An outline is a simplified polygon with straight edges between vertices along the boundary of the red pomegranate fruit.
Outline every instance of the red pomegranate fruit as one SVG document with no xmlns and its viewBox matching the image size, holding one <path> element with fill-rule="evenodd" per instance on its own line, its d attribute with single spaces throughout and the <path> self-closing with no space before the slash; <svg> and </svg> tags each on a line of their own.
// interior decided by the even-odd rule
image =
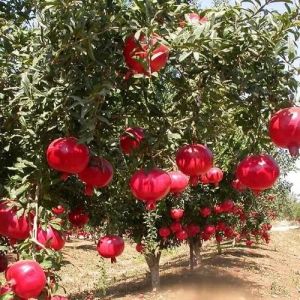
<svg viewBox="0 0 300 300">
<path fill-rule="evenodd" d="M 184 214 L 184 209 L 178 208 L 172 208 L 170 211 L 170 216 L 173 220 L 178 221 L 183 218 Z"/>
<path fill-rule="evenodd" d="M 93 194 L 93 189 L 96 188 L 101 188 L 105 187 L 111 183 L 113 176 L 113 169 L 112 165 L 108 161 L 103 158 L 93 156 L 95 157 L 92 157 L 88 165 L 83 171 L 78 174 L 78 176 L 82 182 L 86 183 L 85 191 L 85 195 L 90 196 L 94 195 Z"/>
<path fill-rule="evenodd" d="M 187 187 L 189 183 L 189 177 L 180 171 L 173 171 L 168 173 L 171 179 L 171 184 L 170 193 L 172 193 L 176 196 L 180 195 Z"/>
<path fill-rule="evenodd" d="M 174 233 L 175 233 L 182 230 L 182 225 L 178 222 L 173 222 L 170 226 L 171 232 Z"/>
<path fill-rule="evenodd" d="M 27 299 L 30 298 L 37 298 L 45 287 L 46 285 L 46 277 L 44 272 L 40 265 L 36 262 L 32 260 L 23 260 L 15 263 L 10 266 L 7 270 L 5 275 L 6 279 L 11 287 L 13 291 L 18 297 Z"/>
<path fill-rule="evenodd" d="M 135 150 L 139 148 L 141 144 L 144 139 L 144 132 L 143 128 L 138 127 L 135 127 L 131 128 L 127 128 L 124 133 L 120 136 L 120 146 L 123 153 L 129 155 Z"/>
<path fill-rule="evenodd" d="M 130 35 L 125 41 L 123 52 L 124 57 L 127 65 L 134 73 L 140 74 L 151 75 L 151 73 L 160 71 L 167 63 L 169 56 L 169 48 L 161 42 L 161 38 L 158 34 L 154 34 L 148 39 L 145 34 L 141 33 L 137 41 L 134 34 Z"/>
<path fill-rule="evenodd" d="M 234 202 L 230 199 L 226 199 L 228 200 L 223 201 L 220 206 L 223 213 L 228 213 L 233 212 L 234 206 Z"/>
<path fill-rule="evenodd" d="M 171 232 L 169 228 L 167 227 L 162 227 L 158 230 L 160 231 L 158 232 L 160 237 L 163 237 L 161 238 L 166 239 L 170 236 Z"/>
<path fill-rule="evenodd" d="M 286 108 L 278 111 L 271 119 L 269 125 L 269 134 L 274 144 L 278 146 L 278 147 L 287 148 L 292 156 L 299 156 L 300 140 L 300 107 L 289 107 L 291 108 Z"/>
<path fill-rule="evenodd" d="M 142 170 L 136 171 L 133 175 L 130 180 L 130 188 L 133 195 L 139 200 L 145 202 L 147 210 L 152 210 L 156 208 L 156 202 L 164 198 L 169 193 L 171 185 L 171 181 L 170 177 L 166 171 L 156 168 L 149 170 Z"/>
<path fill-rule="evenodd" d="M 278 165 L 272 157 L 268 155 L 253 155 L 247 157 L 239 163 L 236 174 L 240 182 L 252 190 L 256 194 L 257 194 L 264 190 L 272 187 L 276 181 L 279 176 L 280 172 Z"/>
<path fill-rule="evenodd" d="M 201 230 L 199 226 L 196 224 L 190 223 L 192 224 L 187 225 L 185 229 L 185 230 L 190 238 L 194 237 L 198 234 L 199 234 Z"/>
<path fill-rule="evenodd" d="M 206 174 L 201 174 L 203 175 L 199 176 L 199 181 L 204 185 L 206 185 L 210 183 L 210 182 L 207 176 L 207 172 Z"/>
<path fill-rule="evenodd" d="M 0 273 L 4 272 L 7 269 L 8 265 L 8 260 L 6 255 L 5 254 L 1 254 L 0 252 Z"/>
<path fill-rule="evenodd" d="M 213 235 L 215 233 L 216 229 L 214 225 L 206 225 L 204 228 L 204 233 L 208 235 Z"/>
<path fill-rule="evenodd" d="M 176 162 L 179 169 L 181 171 L 185 174 L 191 177 L 191 180 L 196 177 L 198 178 L 201 175 L 206 173 L 212 167 L 213 163 L 213 154 L 206 146 L 198 144 L 192 144 L 181 147 L 178 151 L 176 155 Z"/>
<path fill-rule="evenodd" d="M 176 238 L 180 241 L 183 241 L 187 239 L 188 238 L 188 234 L 186 230 L 182 229 L 182 230 L 176 232 L 175 234 Z"/>
<path fill-rule="evenodd" d="M 138 243 L 136 246 L 136 251 L 140 253 L 143 253 L 145 248 L 145 245 L 141 243 Z"/>
<path fill-rule="evenodd" d="M 207 173 L 206 174 L 207 179 L 209 183 L 215 184 L 215 186 L 218 186 L 221 181 L 222 181 L 223 177 L 223 172 L 220 168 L 214 167 L 210 169 L 209 169 Z"/>
<path fill-rule="evenodd" d="M 57 206 L 52 208 L 52 212 L 57 215 L 63 214 L 65 212 L 65 208 L 61 205 L 59 205 Z"/>
<path fill-rule="evenodd" d="M 247 187 L 245 185 L 241 183 L 239 179 L 234 179 L 236 180 L 233 180 L 231 184 L 234 189 L 239 192 L 241 192 L 247 189 Z"/>
<path fill-rule="evenodd" d="M 13 201 L 0 201 L 0 234 L 13 240 L 24 240 L 28 238 L 30 234 L 30 225 L 29 218 L 24 215 L 18 216 L 17 214 L 17 210 L 16 206 L 13 206 Z"/>
<path fill-rule="evenodd" d="M 211 209 L 207 207 L 204 207 L 200 209 L 199 213 L 202 217 L 206 218 L 210 216 L 211 214 Z"/>
<path fill-rule="evenodd" d="M 46 230 L 41 229 L 43 228 L 38 228 L 37 234 L 37 238 L 38 242 L 39 242 L 47 248 L 50 248 L 57 251 L 61 250 L 63 248 L 65 244 L 65 240 L 61 232 L 60 232 L 56 230 L 50 226 L 48 226 Z"/>
<path fill-rule="evenodd" d="M 70 222 L 71 223 L 75 226 L 80 227 L 82 227 L 88 223 L 89 219 L 89 217 L 87 213 L 81 208 L 76 208 L 69 213 L 68 218 Z"/>
<path fill-rule="evenodd" d="M 65 180 L 71 174 L 75 174 L 79 173 L 85 169 L 89 161 L 89 152 L 88 147 L 82 144 L 79 144 L 77 139 L 73 137 L 67 137 L 65 138 L 59 138 L 51 142 L 47 149 L 46 155 L 49 166 L 54 169 L 62 173 L 62 179 Z"/>
<path fill-rule="evenodd" d="M 116 235 L 108 235 L 101 238 L 100 239 L 97 246 L 98 253 L 103 257 L 106 258 L 110 258 L 112 263 L 116 263 L 116 257 L 122 254 L 123 251 L 125 246 L 124 241 L 122 238 Z"/>
<path fill-rule="evenodd" d="M 221 243 L 223 240 L 223 238 L 221 234 L 216 234 L 216 239 L 217 243 Z"/>
</svg>

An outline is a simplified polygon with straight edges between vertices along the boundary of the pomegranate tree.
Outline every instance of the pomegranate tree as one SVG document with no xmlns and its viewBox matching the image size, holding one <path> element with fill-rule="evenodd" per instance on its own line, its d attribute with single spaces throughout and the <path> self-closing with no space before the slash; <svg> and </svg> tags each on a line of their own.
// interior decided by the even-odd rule
<svg viewBox="0 0 300 300">
<path fill-rule="evenodd" d="M 299 152 L 300 144 L 300 107 L 292 107 L 286 108 L 281 110 L 274 114 L 270 121 L 269 126 L 269 134 L 272 140 L 278 147 L 287 148 L 292 156 L 298 156 Z"/>
<path fill-rule="evenodd" d="M 125 247 L 124 240 L 120 237 L 116 235 L 108 235 L 101 238 L 100 239 L 97 246 L 97 250 L 100 255 L 105 258 L 110 258 L 112 263 L 116 263 L 116 257 L 122 254 L 124 250 Z"/>
<path fill-rule="evenodd" d="M 37 298 L 45 287 L 46 285 L 46 277 L 44 272 L 40 265 L 36 262 L 32 260 L 21 260 L 11 265 L 7 270 L 5 274 L 6 279 L 9 284 L 12 288 L 13 291 L 18 297 L 27 299 L 30 298 Z"/>
<path fill-rule="evenodd" d="M 147 210 L 152 210 L 156 208 L 156 202 L 163 199 L 169 193 L 171 185 L 171 181 L 170 177 L 166 171 L 156 168 L 149 170 L 142 170 L 136 171 L 133 175 L 130 180 L 130 188 L 133 195 L 139 200 L 145 202 Z"/>
</svg>

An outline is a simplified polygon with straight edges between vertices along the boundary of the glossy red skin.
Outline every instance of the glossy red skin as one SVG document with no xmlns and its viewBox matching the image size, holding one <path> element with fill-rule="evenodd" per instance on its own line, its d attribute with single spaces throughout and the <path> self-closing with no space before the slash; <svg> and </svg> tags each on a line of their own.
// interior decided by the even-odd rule
<svg viewBox="0 0 300 300">
<path fill-rule="evenodd" d="M 124 250 L 125 244 L 124 245 L 124 240 L 120 237 L 116 235 L 108 235 L 101 238 L 100 239 L 97 246 L 97 250 L 100 255 L 105 258 L 111 258 L 112 262 L 116 262 L 115 258 L 120 255 L 121 255 Z"/>
<path fill-rule="evenodd" d="M 221 205 L 215 205 L 214 208 L 214 212 L 215 214 L 219 214 L 223 213 L 223 209 L 222 209 Z"/>
<path fill-rule="evenodd" d="M 54 207 L 52 208 L 52 212 L 57 215 L 63 214 L 65 212 L 65 208 L 61 205 L 56 206 L 58 207 Z"/>
<path fill-rule="evenodd" d="M 296 157 L 299 153 L 300 141 L 300 107 L 289 107 L 291 108 L 286 108 L 279 111 L 274 115 L 272 117 L 269 124 L 269 134 L 274 144 L 280 147 L 289 149 L 291 155 Z"/>
<path fill-rule="evenodd" d="M 11 239 L 18 240 L 22 240 L 27 239 L 30 235 L 30 223 L 28 219 L 29 218 L 24 215 L 18 217 L 15 208 L 9 207 L 7 206 L 8 202 L 7 201 L 4 201 L 0 202 L 0 234 Z"/>
<path fill-rule="evenodd" d="M 178 222 L 173 222 L 170 226 L 171 232 L 174 233 L 175 233 L 182 230 L 182 225 Z"/>
<path fill-rule="evenodd" d="M 93 193 L 93 188 L 101 188 L 105 187 L 110 184 L 113 178 L 114 171 L 112 165 L 108 161 L 103 158 L 99 157 L 92 157 L 88 165 L 83 171 L 78 174 L 78 176 L 82 182 L 86 183 L 85 194 L 90 197 Z"/>
<path fill-rule="evenodd" d="M 89 220 L 89 217 L 87 213 L 81 208 L 77 208 L 69 213 L 68 218 L 71 224 L 72 223 L 74 226 L 81 227 L 87 224 Z"/>
<path fill-rule="evenodd" d="M 145 248 L 144 244 L 140 243 L 139 242 L 136 246 L 136 251 L 140 253 L 142 253 L 143 252 Z"/>
<path fill-rule="evenodd" d="M 177 195 L 183 192 L 187 187 L 189 183 L 189 177 L 180 171 L 173 171 L 168 173 L 171 179 L 171 184 L 170 193 Z"/>
<path fill-rule="evenodd" d="M 188 233 L 184 230 L 183 229 L 181 230 L 176 232 L 175 234 L 177 239 L 181 241 L 186 240 L 188 237 Z"/>
<path fill-rule="evenodd" d="M 85 169 L 88 164 L 89 160 L 89 152 L 88 147 L 82 144 L 78 144 L 78 140 L 73 137 L 68 137 L 66 138 L 60 138 L 55 140 L 51 142 L 47 149 L 46 158 L 47 156 L 47 161 L 50 167 L 58 171 L 65 173 L 71 174 L 75 174 L 79 173 Z"/>
<path fill-rule="evenodd" d="M 169 56 L 169 48 L 158 41 L 161 39 L 158 35 L 154 34 L 148 41 L 145 35 L 141 34 L 138 41 L 136 41 L 133 34 L 126 38 L 124 46 L 123 53 L 127 66 L 135 73 L 148 75 L 154 72 L 160 71 L 167 63 Z M 150 54 L 151 48 L 152 50 Z"/>
<path fill-rule="evenodd" d="M 167 227 L 161 227 L 159 230 L 159 236 L 163 238 L 168 238 L 170 236 L 171 232 L 169 228 Z"/>
<path fill-rule="evenodd" d="M 135 150 L 139 148 L 141 144 L 144 139 L 144 132 L 143 128 L 138 127 L 135 127 L 131 128 L 127 128 L 124 133 L 120 136 L 120 147 L 123 153 L 129 155 Z"/>
<path fill-rule="evenodd" d="M 140 170 L 135 172 L 131 178 L 129 183 L 132 194 L 139 200 L 145 202 L 150 203 L 154 203 L 166 197 L 170 190 L 171 185 L 171 181 L 170 177 L 167 172 L 157 168 L 155 168 L 148 171 L 146 170 Z"/>
<path fill-rule="evenodd" d="M 207 207 L 203 207 L 205 208 L 201 208 L 199 212 L 200 215 L 205 218 L 210 216 L 211 214 L 211 209 Z"/>
<path fill-rule="evenodd" d="M 38 228 L 37 235 L 37 240 L 47 248 L 50 248 L 57 251 L 61 250 L 64 246 L 65 244 L 65 240 L 61 232 L 60 232 L 56 230 L 50 226 L 48 226 L 47 230 L 43 230 L 42 228 Z"/>
<path fill-rule="evenodd" d="M 233 179 L 231 186 L 232 184 L 232 186 L 236 191 L 241 192 L 247 189 L 247 187 L 243 184 L 241 183 L 239 179 L 235 179 L 234 181 Z"/>
<path fill-rule="evenodd" d="M 225 201 L 221 203 L 220 207 L 221 207 L 222 212 L 227 213 L 232 212 L 234 208 L 234 202 L 232 200 L 228 199 L 226 200 Z"/>
<path fill-rule="evenodd" d="M 178 221 L 184 216 L 184 209 L 178 208 L 172 208 L 170 211 L 170 216 L 173 220 Z"/>
<path fill-rule="evenodd" d="M 24 261 L 19 261 L 11 265 L 7 270 L 5 276 L 7 281 L 11 282 L 14 293 L 18 296 L 25 299 L 32 298 L 37 298 L 42 291 L 45 287 L 46 283 L 46 277 L 44 272 L 40 265 L 36 262 L 31 260 L 22 260 Z"/>
<path fill-rule="evenodd" d="M 0 273 L 4 272 L 7 268 L 8 264 L 8 260 L 6 255 L 4 254 L 0 254 Z"/>
<path fill-rule="evenodd" d="M 189 176 L 199 176 L 206 173 L 212 167 L 213 163 L 213 154 L 206 146 L 198 144 L 191 144 L 193 145 L 188 145 L 181 147 L 178 151 L 176 155 L 176 162 L 179 169 L 185 174 Z"/>
<path fill-rule="evenodd" d="M 206 174 L 206 175 L 208 182 L 213 184 L 217 185 L 222 181 L 223 177 L 223 172 L 220 168 L 214 167 L 213 166 Z"/>
<path fill-rule="evenodd" d="M 255 192 L 259 192 L 272 187 L 276 181 L 280 174 L 280 171 L 278 165 L 272 157 L 268 155 L 253 155 L 247 157 L 239 163 L 236 173 L 237 177 L 240 181 L 243 184 Z"/>
<path fill-rule="evenodd" d="M 219 231 L 223 231 L 224 232 L 226 230 L 227 226 L 223 221 L 219 221 L 216 226 L 216 231 L 218 232 Z"/>
<path fill-rule="evenodd" d="M 200 227 L 196 224 L 190 224 L 186 226 L 185 230 L 190 238 L 195 236 L 200 233 L 201 229 L 200 231 Z"/>
<path fill-rule="evenodd" d="M 204 228 L 204 233 L 208 235 L 211 235 L 215 233 L 216 231 L 216 229 L 214 225 L 206 225 Z"/>
<path fill-rule="evenodd" d="M 207 172 L 206 174 L 202 174 L 199 178 L 199 181 L 203 184 L 205 185 L 210 183 L 210 182 L 207 176 Z"/>
</svg>

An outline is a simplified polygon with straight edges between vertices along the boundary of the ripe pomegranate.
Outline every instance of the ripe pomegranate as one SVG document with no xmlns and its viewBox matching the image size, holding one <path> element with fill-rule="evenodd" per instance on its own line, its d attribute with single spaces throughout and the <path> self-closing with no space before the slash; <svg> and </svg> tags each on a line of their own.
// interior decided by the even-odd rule
<svg viewBox="0 0 300 300">
<path fill-rule="evenodd" d="M 203 207 L 205 208 L 201 208 L 199 212 L 200 215 L 205 218 L 209 217 L 211 214 L 211 209 L 207 207 Z"/>
<path fill-rule="evenodd" d="M 194 177 L 198 177 L 203 174 L 204 174 L 212 167 L 213 163 L 213 157 L 212 153 L 206 146 L 198 144 L 192 144 L 181 147 L 178 151 L 176 155 L 176 162 L 179 169 L 185 174 L 191 177 L 192 182 Z"/>
<path fill-rule="evenodd" d="M 42 291 L 45 287 L 46 283 L 46 277 L 44 272 L 40 265 L 36 262 L 32 260 L 23 260 L 15 263 L 10 266 L 7 270 L 5 275 L 6 279 L 12 288 L 13 292 L 19 297 L 27 299 L 30 298 L 37 298 Z"/>
<path fill-rule="evenodd" d="M 229 213 L 233 211 L 234 207 L 234 202 L 230 199 L 225 200 L 224 202 L 222 202 L 220 206 L 223 213 Z"/>
<path fill-rule="evenodd" d="M 171 179 L 171 184 L 170 193 L 172 193 L 176 196 L 180 194 L 185 190 L 189 183 L 189 177 L 184 174 L 180 171 L 173 171 L 168 173 Z"/>
<path fill-rule="evenodd" d="M 199 178 L 199 181 L 204 185 L 206 185 L 210 183 L 210 182 L 207 176 L 207 172 L 206 174 L 202 174 Z"/>
<path fill-rule="evenodd" d="M 163 238 L 164 239 L 166 239 L 170 236 L 171 232 L 169 228 L 167 227 L 161 227 L 159 230 L 159 236 Z"/>
<path fill-rule="evenodd" d="M 116 257 L 120 255 L 121 255 L 124 250 L 125 245 L 124 244 L 124 240 L 120 237 L 116 235 L 108 235 L 101 238 L 100 239 L 97 246 L 98 253 L 103 257 L 106 258 L 110 258 L 112 263 L 116 263 Z"/>
<path fill-rule="evenodd" d="M 232 186 L 236 191 L 241 192 L 247 189 L 247 187 L 243 184 L 241 183 L 239 179 L 235 179 L 234 181 L 233 179 L 231 186 L 232 184 Z"/>
<path fill-rule="evenodd" d="M 73 137 L 69 137 L 65 138 L 59 138 L 51 142 L 47 149 L 46 155 L 49 166 L 54 169 L 63 173 L 62 178 L 64 181 L 71 174 L 75 174 L 79 173 L 85 169 L 88 163 L 89 159 L 89 152 L 88 147 L 82 144 L 79 144 L 77 139 Z"/>
<path fill-rule="evenodd" d="M 180 241 L 186 240 L 188 237 L 188 233 L 184 230 L 183 229 L 181 230 L 176 232 L 175 234 L 177 239 Z"/>
<path fill-rule="evenodd" d="M 214 212 L 215 214 L 219 214 L 223 213 L 223 209 L 222 209 L 221 205 L 215 205 L 214 208 Z"/>
<path fill-rule="evenodd" d="M 191 238 L 195 236 L 201 232 L 199 231 L 201 231 L 199 226 L 196 224 L 192 224 L 194 223 L 187 225 L 185 229 L 186 233 L 187 231 L 188 237 L 190 237 Z"/>
<path fill-rule="evenodd" d="M 237 171 L 237 176 L 241 183 L 249 188 L 256 194 L 266 189 L 271 188 L 279 176 L 280 172 L 278 165 L 272 157 L 268 155 L 253 155 L 247 157 L 238 164 Z"/>
<path fill-rule="evenodd" d="M 225 228 L 224 233 L 225 237 L 229 239 L 234 238 L 236 234 L 232 228 L 228 226 L 228 227 Z"/>
<path fill-rule="evenodd" d="M 226 230 L 227 226 L 223 221 L 219 221 L 216 226 L 216 231 L 218 232 L 223 231 L 224 232 Z"/>
<path fill-rule="evenodd" d="M 93 189 L 96 188 L 101 188 L 106 186 L 112 181 L 113 175 L 113 168 L 111 164 L 106 160 L 103 158 L 94 156 L 90 160 L 89 164 L 88 165 L 83 171 L 78 174 L 78 176 L 82 182 L 86 183 L 85 191 L 85 195 L 90 196 L 94 195 L 93 194 Z"/>
<path fill-rule="evenodd" d="M 65 244 L 65 240 L 61 233 L 50 226 L 48 226 L 46 231 L 41 228 L 38 228 L 37 235 L 37 240 L 47 248 L 50 248 L 57 251 L 61 250 L 64 246 Z"/>
<path fill-rule="evenodd" d="M 271 119 L 269 125 L 269 134 L 272 140 L 277 147 L 287 148 L 292 156 L 299 156 L 300 138 L 300 107 L 289 107 L 291 108 L 286 108 L 278 111 Z"/>
<path fill-rule="evenodd" d="M 170 216 L 173 220 L 178 221 L 181 219 L 182 219 L 182 218 L 184 214 L 184 209 L 178 208 L 172 208 L 170 211 Z"/>
<path fill-rule="evenodd" d="M 4 272 L 7 268 L 8 264 L 8 260 L 6 255 L 5 254 L 1 254 L 0 252 L 0 273 Z"/>
<path fill-rule="evenodd" d="M 10 206 L 12 203 L 12 201 L 1 201 L 0 204 L 0 234 L 11 239 L 18 240 L 23 240 L 28 238 L 30 234 L 30 225 L 29 218 L 24 215 L 18 217 L 16 207 Z"/>
<path fill-rule="evenodd" d="M 151 73 L 160 71 L 166 64 L 168 60 L 169 54 L 169 48 L 161 43 L 161 38 L 158 34 L 154 34 L 148 39 L 145 34 L 141 33 L 137 41 L 135 38 L 134 34 L 129 36 L 125 41 L 123 52 L 124 57 L 128 68 L 132 69 L 134 73 L 141 74 L 150 75 Z"/>
<path fill-rule="evenodd" d="M 208 241 L 210 239 L 211 235 L 204 232 L 201 233 L 201 237 L 204 241 Z"/>
<path fill-rule="evenodd" d="M 89 217 L 87 213 L 81 208 L 78 208 L 73 210 L 69 213 L 68 218 L 70 222 L 71 223 L 75 226 L 80 227 L 82 227 L 88 223 L 89 219 Z"/>
<path fill-rule="evenodd" d="M 170 228 L 173 234 L 174 233 L 175 233 L 182 230 L 182 225 L 178 222 L 173 222 L 170 226 Z"/>
<path fill-rule="evenodd" d="M 138 243 L 136 246 L 136 251 L 140 253 L 143 253 L 145 248 L 145 245 L 141 243 Z"/>
<path fill-rule="evenodd" d="M 134 127 L 132 128 L 127 128 L 124 133 L 120 136 L 120 146 L 123 153 L 129 155 L 135 150 L 139 148 L 144 138 L 144 132 L 143 128 L 138 127 Z"/>
<path fill-rule="evenodd" d="M 13 296 L 12 295 L 9 299 L 8 294 L 11 293 L 12 293 L 12 288 L 10 286 L 6 285 L 2 286 L 0 286 L 0 296 L 4 296 L 4 299 L 7 300 L 12 300 L 16 298 Z M 3 298 L 1 297 L 0 297 L 1 300 Z"/>
<path fill-rule="evenodd" d="M 224 240 L 223 239 L 222 235 L 218 234 L 216 234 L 216 240 L 219 244 L 220 243 Z"/>
<path fill-rule="evenodd" d="M 206 225 L 204 228 L 204 233 L 208 235 L 213 235 L 215 233 L 216 229 L 214 225 Z"/>
<path fill-rule="evenodd" d="M 170 177 L 166 171 L 156 168 L 149 170 L 142 170 L 136 171 L 133 175 L 130 180 L 130 186 L 132 194 L 138 199 L 146 203 L 146 207 L 148 210 L 152 210 L 156 208 L 156 202 L 164 198 L 169 193 L 171 185 L 171 181 Z"/>
<path fill-rule="evenodd" d="M 58 207 L 54 207 L 52 208 L 52 212 L 57 215 L 63 214 L 65 212 L 65 208 L 61 205 L 56 206 Z"/>
<path fill-rule="evenodd" d="M 252 247 L 252 246 L 254 242 L 250 240 L 246 240 L 246 246 L 248 247 Z"/>
<path fill-rule="evenodd" d="M 207 179 L 209 183 L 215 184 L 215 186 L 218 186 L 219 184 L 219 182 L 221 182 L 223 178 L 223 172 L 220 168 L 214 167 L 210 169 L 209 169 L 207 173 L 206 174 Z"/>
</svg>

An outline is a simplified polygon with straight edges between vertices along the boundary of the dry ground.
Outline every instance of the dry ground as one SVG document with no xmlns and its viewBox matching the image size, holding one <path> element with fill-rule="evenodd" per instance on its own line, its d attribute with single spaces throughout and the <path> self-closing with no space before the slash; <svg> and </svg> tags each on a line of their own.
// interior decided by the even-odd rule
<svg viewBox="0 0 300 300">
<path fill-rule="evenodd" d="M 157 300 L 161 299 L 172 300 L 245 300 L 268 299 L 285 299 L 300 300 L 300 228 L 284 232 L 272 232 L 272 242 L 268 245 L 259 245 L 250 249 L 240 246 L 233 248 L 226 248 L 221 256 L 216 254 L 215 245 L 207 245 L 203 253 L 203 264 L 192 272 L 188 269 L 188 248 L 184 246 L 173 250 L 164 252 L 161 261 L 161 277 L 162 289 L 159 294 L 151 293 L 147 273 L 147 268 L 142 256 L 136 252 L 134 246 L 127 245 L 123 255 L 118 259 L 118 263 L 113 265 L 108 261 L 103 262 L 99 257 L 92 242 L 75 240 L 67 244 L 64 251 L 64 265 L 60 273 L 62 280 L 62 284 L 66 289 L 72 299 L 122 299 L 126 300 L 141 299 Z M 105 297 L 102 291 L 107 287 Z"/>
</svg>

